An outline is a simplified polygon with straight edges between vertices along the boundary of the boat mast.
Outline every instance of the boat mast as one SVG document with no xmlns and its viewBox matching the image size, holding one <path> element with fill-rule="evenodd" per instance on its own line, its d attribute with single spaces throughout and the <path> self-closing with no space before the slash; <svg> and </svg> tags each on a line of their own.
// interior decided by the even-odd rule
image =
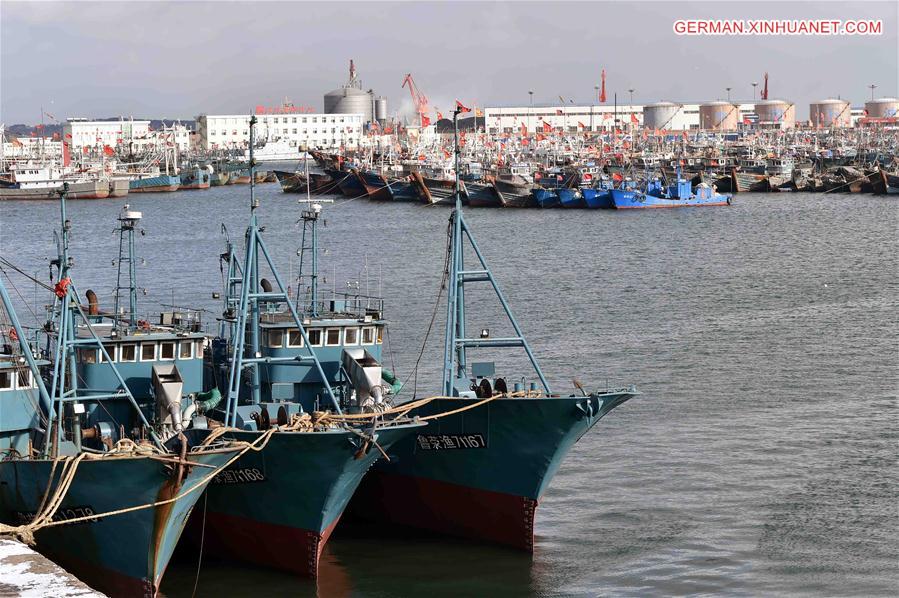
<svg viewBox="0 0 899 598">
<path fill-rule="evenodd" d="M 313 365 L 336 412 L 341 413 L 340 407 L 319 360 L 312 347 L 302 322 L 260 233 L 256 212 L 259 204 L 255 196 L 255 161 L 253 153 L 255 138 L 256 117 L 252 114 L 249 121 L 250 134 L 249 153 L 251 219 L 246 234 L 246 250 L 243 268 L 238 309 L 233 327 L 231 364 L 227 400 L 228 425 L 237 426 L 237 410 L 243 371 L 249 368 L 251 379 L 251 396 L 253 404 L 261 403 L 261 375 L 259 364 L 287 362 L 302 365 Z M 262 357 L 260 350 L 259 326 L 260 322 L 260 301 L 269 304 L 285 302 L 295 325 L 303 339 L 303 345 L 309 353 L 309 356 Z M 264 259 L 275 280 L 277 287 L 269 291 L 260 288 L 259 268 L 260 258 Z"/>
<path fill-rule="evenodd" d="M 57 338 L 51 385 L 53 401 L 59 404 L 50 411 L 58 416 L 53 433 L 49 429 L 54 426 L 52 421 L 45 438 L 41 454 L 56 456 L 60 439 L 64 438 L 64 424 L 66 420 L 72 421 L 72 441 L 80 451 L 81 429 L 78 417 L 74 414 L 74 403 L 79 402 L 94 402 L 127 399 L 133 408 L 144 428 L 158 448 L 164 449 L 162 442 L 153 430 L 137 403 L 127 384 L 91 325 L 79 302 L 77 290 L 69 275 L 69 271 L 73 264 L 68 252 L 71 223 L 67 218 L 65 197 L 68 192 L 68 183 L 64 183 L 60 192 L 60 211 L 62 227 L 58 258 L 51 263 L 58 269 L 58 280 L 54 290 L 57 298 L 58 311 L 54 322 Z M 100 352 L 102 361 L 110 367 L 119 385 L 115 391 L 86 391 L 79 395 L 75 348 L 96 347 Z M 75 326 L 79 326 L 90 336 L 78 338 Z M 64 414 L 67 405 L 69 412 Z"/>
<path fill-rule="evenodd" d="M 129 206 L 125 205 L 118 219 L 120 223 L 119 229 L 120 237 L 117 283 L 114 301 L 114 317 L 117 326 L 120 315 L 120 306 L 122 291 L 128 289 L 129 299 L 128 325 L 132 328 L 136 327 L 136 310 L 137 296 L 134 233 L 137 225 L 142 217 L 141 212 L 129 211 Z M 122 285 L 123 263 L 128 263 L 128 276 L 129 282 L 127 287 Z M 141 229 L 141 234 L 145 233 Z"/>
<path fill-rule="evenodd" d="M 547 395 L 552 394 L 549 385 L 525 337 L 463 216 L 461 190 L 458 167 L 460 152 L 458 133 L 458 119 L 461 109 L 458 102 L 453 114 L 455 163 L 454 184 L 455 207 L 451 216 L 451 241 L 448 280 L 447 312 L 445 337 L 442 391 L 445 397 L 459 394 L 454 383 L 459 379 L 466 379 L 467 371 L 466 348 L 491 348 L 522 347 L 525 352 Z M 465 326 L 464 284 L 471 282 L 489 282 L 517 336 L 501 338 L 489 338 L 489 331 L 478 338 L 466 338 Z M 463 249 L 463 233 L 481 266 L 479 270 L 465 270 Z"/>
</svg>

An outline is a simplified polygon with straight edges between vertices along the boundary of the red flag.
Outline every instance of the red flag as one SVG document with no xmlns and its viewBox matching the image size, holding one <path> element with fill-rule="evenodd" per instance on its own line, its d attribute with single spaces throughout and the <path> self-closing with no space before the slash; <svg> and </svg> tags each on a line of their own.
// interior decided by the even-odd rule
<svg viewBox="0 0 899 598">
<path fill-rule="evenodd" d="M 437 111 L 439 112 L 436 113 L 438 121 L 439 120 L 443 120 L 443 116 L 441 112 Z"/>
<path fill-rule="evenodd" d="M 548 123 L 544 121 L 542 124 L 543 132 L 551 132 L 552 130 L 552 128 L 549 123 Z"/>
<path fill-rule="evenodd" d="M 107 156 L 111 156 L 115 153 L 113 149 L 109 146 L 108 145 L 104 145 L 104 152 Z"/>
<path fill-rule="evenodd" d="M 579 121 L 577 122 L 578 126 L 585 129 L 586 127 L 587 126 L 583 123 Z"/>
<path fill-rule="evenodd" d="M 522 137 L 526 137 L 527 135 L 527 128 L 525 124 L 523 122 L 521 125 L 521 135 Z"/>
<path fill-rule="evenodd" d="M 537 134 L 536 136 L 536 140 L 539 141 L 541 141 L 545 139 L 545 138 L 546 137 L 541 134 Z"/>
<path fill-rule="evenodd" d="M 469 108 L 463 105 L 460 101 L 456 100 L 456 106 L 458 110 L 462 113 L 471 112 L 471 108 Z"/>
<path fill-rule="evenodd" d="M 750 125 L 751 123 L 750 119 L 748 118 L 744 118 L 743 120 L 743 124 L 746 125 Z"/>
<path fill-rule="evenodd" d="M 422 127 L 426 127 L 430 125 L 431 123 L 430 118 L 422 113 L 421 118 L 421 123 Z"/>
<path fill-rule="evenodd" d="M 606 76 L 605 71 L 606 70 L 602 69 L 601 76 L 601 89 L 599 99 L 599 103 L 606 103 L 606 95 L 605 84 Z"/>
<path fill-rule="evenodd" d="M 63 140 L 63 166 L 69 166 L 71 160 L 69 148 L 69 144 Z"/>
<path fill-rule="evenodd" d="M 557 116 L 561 116 L 563 115 L 563 111 L 560 109 L 558 109 L 555 111 Z"/>
<path fill-rule="evenodd" d="M 65 138 L 70 139 L 72 138 L 72 135 L 68 133 L 66 133 L 65 136 Z"/>
<path fill-rule="evenodd" d="M 639 121 L 635 114 L 631 112 L 630 119 L 633 124 L 638 124 L 639 122 Z"/>
</svg>

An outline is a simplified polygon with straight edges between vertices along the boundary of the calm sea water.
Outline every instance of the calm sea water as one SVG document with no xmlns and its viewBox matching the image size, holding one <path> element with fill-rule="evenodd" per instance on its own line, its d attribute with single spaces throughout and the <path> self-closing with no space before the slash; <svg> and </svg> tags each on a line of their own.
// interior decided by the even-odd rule
<svg viewBox="0 0 899 598">
<path fill-rule="evenodd" d="M 468 210 L 465 214 L 556 390 L 571 390 L 573 378 L 589 386 L 634 382 L 644 394 L 614 411 L 573 449 L 538 509 L 535 555 L 440 538 L 386 538 L 338 530 L 328 545 L 318 585 L 275 573 L 204 560 L 197 596 L 319 595 L 326 596 L 558 596 L 710 594 L 743 595 L 895 595 L 899 582 L 897 427 L 899 204 L 893 199 L 862 196 L 785 194 L 739 196 L 731 208 L 623 212 Z M 388 362 L 405 378 L 419 353 L 438 291 L 448 208 L 340 200 L 326 208 L 323 266 L 327 287 L 346 288 L 347 281 L 386 296 L 390 329 Z M 222 223 L 239 244 L 248 215 L 247 186 L 126 199 L 144 214 L 139 285 L 147 290 L 140 303 L 147 312 L 170 302 L 205 309 L 208 323 L 222 310 L 211 294 L 221 287 Z M 116 212 L 126 201 L 70 202 L 77 285 L 97 290 L 107 307 L 115 284 Z M 45 279 L 59 210 L 48 202 L 0 202 L 0 254 Z M 273 185 L 261 185 L 259 217 L 283 275 L 296 275 L 299 207 Z M 442 308 L 419 370 L 418 395 L 437 389 L 442 337 Z M 466 293 L 471 302 L 469 326 L 501 334 L 498 306 L 485 291 Z M 162 589 L 168 597 L 191 596 L 196 575 L 196 560 L 173 563 Z M 34 286 L 16 277 L 16 297 L 37 312 Z M 498 358 L 500 372 L 520 371 L 520 357 Z M 24 306 L 19 313 L 28 325 L 36 321 Z"/>
</svg>

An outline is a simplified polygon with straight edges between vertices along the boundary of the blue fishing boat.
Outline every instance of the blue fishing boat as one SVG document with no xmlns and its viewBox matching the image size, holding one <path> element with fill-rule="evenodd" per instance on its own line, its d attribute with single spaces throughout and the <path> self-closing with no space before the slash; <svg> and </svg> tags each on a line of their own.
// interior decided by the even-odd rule
<svg viewBox="0 0 899 598">
<path fill-rule="evenodd" d="M 378 461 L 353 500 L 354 514 L 398 526 L 408 526 L 503 544 L 529 551 L 534 549 L 533 530 L 537 505 L 568 450 L 605 415 L 638 393 L 633 387 L 566 395 L 553 393 L 462 213 L 462 204 L 457 185 L 456 205 L 449 225 L 447 308 L 441 397 L 407 402 L 410 412 L 430 422 L 427 428 L 394 444 L 389 461 Z M 463 285 L 484 281 L 494 290 L 512 331 L 508 336 L 493 337 L 487 327 L 473 333 L 466 326 L 466 299 L 472 296 Z M 519 373 L 498 377 L 493 363 L 468 361 L 473 349 L 496 349 L 508 347 L 523 349 L 538 380 L 527 385 Z M 456 125 L 459 110 L 453 116 Z"/>
<path fill-rule="evenodd" d="M 718 194 L 713 188 L 704 183 L 697 186 L 694 193 L 690 181 L 678 177 L 676 183 L 666 186 L 657 178 L 650 180 L 644 190 L 621 188 L 611 190 L 611 196 L 615 209 L 665 208 L 682 207 L 725 206 L 731 204 L 731 196 Z"/>
<path fill-rule="evenodd" d="M 563 187 L 559 187 L 557 191 L 560 206 L 564 208 L 580 208 L 587 207 L 581 190 L 577 188 Z"/>
<path fill-rule="evenodd" d="M 593 209 L 613 209 L 614 205 L 612 201 L 610 192 L 614 185 L 611 179 L 603 176 L 593 180 L 593 185 L 589 187 L 581 187 L 581 192 L 587 207 Z"/>
<path fill-rule="evenodd" d="M 321 552 L 363 475 L 394 443 L 425 425 L 389 411 L 385 399 L 393 388 L 380 362 L 384 323 L 378 301 L 368 296 L 333 294 L 325 301 L 318 292 L 318 223 L 323 204 L 301 199 L 304 205 L 300 281 L 310 283 L 293 297 L 289 295 L 257 225 L 257 202 L 251 185 L 251 218 L 246 234 L 244 259 L 239 259 L 231 242 L 222 257 L 226 265 L 225 309 L 219 337 L 213 340 L 209 366 L 217 387 L 226 389 L 226 401 L 214 414 L 229 427 L 222 437 L 251 443 L 266 439 L 261 450 L 248 452 L 214 480 L 207 490 L 203 513 L 195 513 L 191 523 L 193 537 L 211 554 L 315 578 Z M 271 273 L 273 281 L 262 278 L 260 267 Z M 253 140 L 256 120 L 250 117 L 250 135 Z M 192 432 L 202 438 L 203 429 Z"/>
<path fill-rule="evenodd" d="M 156 596 L 164 573 L 187 518 L 204 488 L 243 448 L 211 438 L 208 442 L 192 443 L 179 431 L 182 413 L 178 412 L 177 423 L 158 417 L 159 411 L 172 418 L 170 387 L 176 382 L 165 377 L 155 404 L 138 404 L 112 356 L 115 352 L 97 335 L 92 316 L 86 314 L 70 275 L 71 261 L 68 250 L 70 223 L 66 216 L 64 192 L 60 202 L 63 225 L 55 267 L 54 318 L 48 325 L 48 347 L 56 347 L 52 362 L 35 356 L 37 343 L 28 343 L 1 280 L 0 299 L 12 325 L 15 346 L 9 345 L 0 353 L 0 450 L 6 455 L 0 463 L 0 521 L 7 527 L 4 531 L 36 543 L 37 549 L 95 588 L 111 596 Z M 105 383 L 99 387 L 88 386 L 97 376 L 82 377 L 81 362 L 105 369 Z"/>
<path fill-rule="evenodd" d="M 147 176 L 141 175 L 129 181 L 129 193 L 139 193 L 168 192 L 177 191 L 181 185 L 181 178 L 177 175 L 160 174 Z"/>
</svg>

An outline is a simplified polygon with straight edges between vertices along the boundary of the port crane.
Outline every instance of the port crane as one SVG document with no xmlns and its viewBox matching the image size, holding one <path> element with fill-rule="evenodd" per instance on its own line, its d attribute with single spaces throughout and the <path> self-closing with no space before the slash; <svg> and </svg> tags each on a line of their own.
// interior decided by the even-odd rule
<svg viewBox="0 0 899 598">
<path fill-rule="evenodd" d="M 429 107 L 429 101 L 427 97 L 415 83 L 412 74 L 410 73 L 405 76 L 402 87 L 408 87 L 412 98 L 415 109 L 419 116 L 419 124 L 422 128 L 426 126 L 429 121 L 427 114 Z"/>
</svg>

